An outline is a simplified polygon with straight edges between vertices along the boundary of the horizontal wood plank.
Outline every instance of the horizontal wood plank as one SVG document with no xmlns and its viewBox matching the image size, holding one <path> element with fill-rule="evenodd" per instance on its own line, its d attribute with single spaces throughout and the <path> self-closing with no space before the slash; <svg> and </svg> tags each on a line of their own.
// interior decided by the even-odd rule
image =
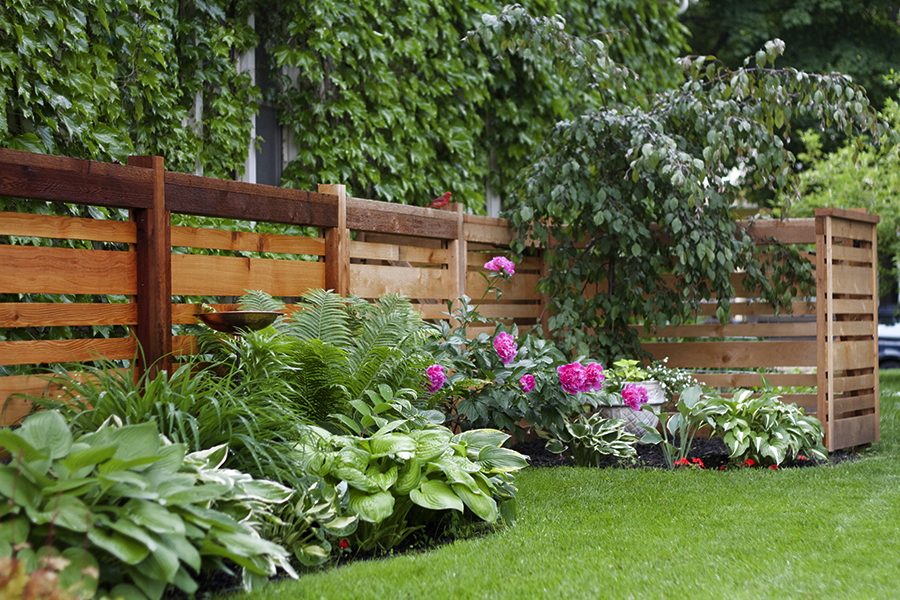
<svg viewBox="0 0 900 600">
<path fill-rule="evenodd" d="M 456 239 L 458 235 L 458 215 L 453 212 L 397 204 L 393 204 L 357 198 L 347 198 L 347 229 L 359 231 L 413 236 L 446 240 Z"/>
<path fill-rule="evenodd" d="M 872 368 L 878 363 L 877 354 L 877 347 L 874 341 L 844 341 L 832 343 L 834 371 L 841 371 L 865 368 Z"/>
<path fill-rule="evenodd" d="M 51 363 L 82 362 L 102 359 L 115 360 L 126 360 L 135 358 L 136 346 L 134 338 L 89 339 L 14 341 L 0 342 L 0 364 L 7 365 Z"/>
<path fill-rule="evenodd" d="M 449 258 L 449 253 L 446 249 L 418 247 L 414 246 L 360 242 L 350 242 L 350 257 L 369 260 L 400 261 L 418 264 L 447 265 Z"/>
<path fill-rule="evenodd" d="M 866 264 L 870 265 L 877 261 L 877 257 L 872 248 L 857 248 L 850 246 L 832 246 L 832 258 L 836 261 L 842 261 Z"/>
<path fill-rule="evenodd" d="M 517 274 L 508 282 L 498 279 L 492 280 L 491 284 L 500 289 L 504 300 L 539 300 L 543 297 L 535 289 L 540 278 L 537 274 Z M 477 272 L 468 272 L 466 278 L 466 294 L 473 299 L 481 298 L 488 285 L 484 278 Z M 496 297 L 492 294 L 486 299 L 491 300 Z"/>
<path fill-rule="evenodd" d="M 71 239 L 104 242 L 127 243 L 134 243 L 136 239 L 135 226 L 133 222 L 70 217 L 55 215 L 44 215 L 24 213 L 0 212 L 0 235 L 31 237 L 57 239 Z"/>
<path fill-rule="evenodd" d="M 875 442 L 880 439 L 878 417 L 877 413 L 854 417 L 834 419 L 832 426 L 832 433 L 827 442 L 827 448 L 829 452 L 845 448 L 849 448 Z"/>
<path fill-rule="evenodd" d="M 835 314 L 847 314 L 852 315 L 856 314 L 865 315 L 873 315 L 875 308 L 875 301 L 871 299 L 833 299 L 831 302 L 831 311 Z"/>
<path fill-rule="evenodd" d="M 177 226 L 171 228 L 171 246 L 176 247 L 207 248 L 224 250 L 324 256 L 325 249 L 324 239 L 296 236 L 249 232 L 242 232 Z"/>
<path fill-rule="evenodd" d="M 690 374 L 700 382 L 713 387 L 740 388 L 762 387 L 762 377 L 766 378 L 772 386 L 791 387 L 815 387 L 817 383 L 817 375 L 813 373 L 768 373 L 764 374 L 754 373 L 692 373 Z"/>
<path fill-rule="evenodd" d="M 862 395 L 836 398 L 833 403 L 833 415 L 838 416 L 847 413 L 865 410 L 874 409 L 876 405 L 874 394 L 866 394 Z"/>
<path fill-rule="evenodd" d="M 658 328 L 653 326 L 649 332 L 645 331 L 642 325 L 633 326 L 641 338 L 687 338 L 720 337 L 806 337 L 816 336 L 816 322 L 786 322 L 784 323 L 736 323 L 723 326 L 717 323 L 684 325 L 673 327 Z"/>
<path fill-rule="evenodd" d="M 427 298 L 444 299 L 448 297 L 450 280 L 448 269 L 398 267 L 388 266 L 350 264 L 350 292 L 365 298 L 376 298 L 386 293 L 393 293 L 412 298 Z"/>
<path fill-rule="evenodd" d="M 816 341 L 764 341 L 756 342 L 712 341 L 710 342 L 655 342 L 642 344 L 642 348 L 650 353 L 656 359 L 670 358 L 666 366 L 682 368 L 748 368 L 771 367 L 804 367 L 817 365 Z"/>
<path fill-rule="evenodd" d="M 172 294 L 180 295 L 242 296 L 248 290 L 261 290 L 273 296 L 299 296 L 310 289 L 325 288 L 325 263 L 317 262 L 251 258 L 174 254 L 172 258 Z"/>
<path fill-rule="evenodd" d="M 137 309 L 135 304 L 85 303 L 0 303 L 0 327 L 78 326 L 91 325 L 135 325 L 137 321 Z"/>
<path fill-rule="evenodd" d="M 880 220 L 879 215 L 870 213 L 864 209 L 844 209 L 833 207 L 823 207 L 821 208 L 816 208 L 814 213 L 816 217 L 825 217 L 829 216 L 837 218 L 871 224 L 877 224 Z"/>
<path fill-rule="evenodd" d="M 757 238 L 773 238 L 787 244 L 815 244 L 815 218 L 810 218 L 780 220 L 776 219 L 761 219 L 753 221 L 752 226 L 749 221 L 744 220 L 737 222 L 741 226 L 746 228 L 751 235 Z"/>
<path fill-rule="evenodd" d="M 337 196 L 257 184 L 203 177 L 180 173 L 165 172 L 166 210 L 176 213 L 250 221 L 259 221 L 318 227 L 337 227 Z"/>
<path fill-rule="evenodd" d="M 858 267 L 834 265 L 831 272 L 833 293 L 838 294 L 873 295 L 875 292 L 875 284 L 873 274 L 871 269 Z"/>
<path fill-rule="evenodd" d="M 869 374 L 865 375 L 861 375 L 844 377 L 836 376 L 833 384 L 835 393 L 839 393 L 860 390 L 868 390 L 873 389 L 877 380 L 874 374 Z"/>
<path fill-rule="evenodd" d="M 116 208 L 148 208 L 152 206 L 152 173 L 150 169 L 64 157 L 47 155 L 0 148 L 0 195 L 57 202 L 84 204 Z"/>
<path fill-rule="evenodd" d="M 876 234 L 875 224 L 858 221 L 853 221 L 840 218 L 836 218 L 832 220 L 832 237 L 840 239 L 864 242 L 872 242 Z M 869 215 L 873 217 L 878 215 Z"/>
<path fill-rule="evenodd" d="M 136 253 L 124 252 L 24 246 L 10 246 L 0 245 L 0 292 L 5 293 L 90 294 L 133 295 L 137 293 L 136 274 Z"/>
</svg>

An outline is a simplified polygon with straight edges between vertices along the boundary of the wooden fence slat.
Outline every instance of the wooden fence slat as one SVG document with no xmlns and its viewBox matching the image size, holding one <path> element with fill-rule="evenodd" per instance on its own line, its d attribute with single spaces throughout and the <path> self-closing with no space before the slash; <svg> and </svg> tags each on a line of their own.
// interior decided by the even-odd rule
<svg viewBox="0 0 900 600">
<path fill-rule="evenodd" d="M 732 316 L 764 316 L 775 315 L 775 309 L 771 304 L 764 302 L 750 302 L 742 301 L 740 302 L 731 302 L 730 307 L 730 312 Z M 789 309 L 783 309 L 779 310 L 779 316 L 791 316 L 816 315 L 816 302 L 801 301 L 792 301 Z M 697 314 L 700 316 L 716 316 L 717 303 L 708 302 L 700 304 L 700 310 Z"/>
<path fill-rule="evenodd" d="M 401 261 L 418 264 L 425 264 L 444 265 L 448 264 L 448 250 L 442 249 L 366 242 L 350 242 L 350 257 L 370 260 Z"/>
<path fill-rule="evenodd" d="M 136 262 L 136 253 L 126 252 L 42 247 L 0 245 L 0 293 L 84 294 L 107 295 L 133 295 L 137 293 Z"/>
<path fill-rule="evenodd" d="M 874 229 L 871 224 L 855 221 L 849 221 L 841 219 L 835 219 L 833 222 L 833 238 L 846 239 L 864 242 L 869 242 L 873 241 Z"/>
<path fill-rule="evenodd" d="M 337 221 L 335 225 L 325 230 L 325 251 L 323 259 L 325 264 L 325 288 L 341 296 L 347 297 L 350 292 L 350 274 L 349 270 L 350 258 L 350 237 L 347 225 L 347 204 L 346 187 L 342 185 L 330 185 L 318 184 L 319 192 L 329 194 L 337 198 Z"/>
<path fill-rule="evenodd" d="M 815 244 L 815 218 L 809 218 L 785 220 L 775 219 L 763 219 L 754 221 L 752 227 L 749 226 L 750 222 L 745 220 L 738 221 L 738 225 L 748 229 L 751 235 L 760 238 L 774 238 L 786 244 Z"/>
<path fill-rule="evenodd" d="M 834 379 L 834 389 L 835 393 L 839 393 L 858 390 L 868 390 L 873 388 L 877 380 L 875 374 L 865 374 L 867 375 L 844 376 L 836 376 Z"/>
<path fill-rule="evenodd" d="M 842 314 L 854 314 L 871 315 L 875 309 L 875 301 L 871 299 L 834 299 L 831 303 L 832 312 L 837 315 Z"/>
<path fill-rule="evenodd" d="M 877 363 L 877 348 L 873 341 L 839 341 L 833 343 L 834 368 L 834 372 L 871 367 Z"/>
<path fill-rule="evenodd" d="M 723 326 L 717 323 L 711 324 L 698 324 L 675 326 L 660 328 L 652 327 L 648 333 L 642 325 L 633 325 L 640 338 L 686 338 L 709 337 L 815 337 L 817 328 L 814 321 L 809 322 L 745 323 L 736 323 Z"/>
<path fill-rule="evenodd" d="M 189 227 L 172 227 L 171 246 L 176 247 L 205 248 L 235 251 L 260 252 L 288 254 L 297 254 L 323 256 L 325 243 L 323 239 L 297 236 L 261 233 L 230 231 Z"/>
<path fill-rule="evenodd" d="M 529 300 L 541 300 L 541 294 L 535 291 L 540 275 L 536 274 L 522 274 L 516 273 L 509 282 L 498 279 L 493 280 L 492 284 L 500 289 L 504 299 Z M 478 272 L 468 271 L 466 281 L 467 295 L 476 300 L 480 299 L 488 285 Z M 489 300 L 496 297 L 492 295 L 488 295 Z"/>
<path fill-rule="evenodd" d="M 134 222 L 81 218 L 53 215 L 43 215 L 26 213 L 0 212 L 0 235 L 61 239 L 71 239 L 91 241 L 123 243 L 134 243 L 136 238 Z"/>
<path fill-rule="evenodd" d="M 89 303 L 11 303 L 0 303 L 0 327 L 76 326 L 83 325 L 135 325 L 137 321 L 137 308 L 135 304 Z"/>
<path fill-rule="evenodd" d="M 127 338 L 50 340 L 16 341 L 0 341 L 0 365 L 79 362 L 92 361 L 97 359 L 124 360 L 135 358 L 136 352 L 135 338 Z"/>
<path fill-rule="evenodd" d="M 843 414 L 863 410 L 874 409 L 876 404 L 874 394 L 865 394 L 865 395 L 842 397 L 836 398 L 833 404 L 833 413 L 837 419 Z"/>
<path fill-rule="evenodd" d="M 872 295 L 875 291 L 872 287 L 871 272 L 871 268 L 865 268 L 836 265 L 832 269 L 834 284 L 833 290 L 835 294 L 843 294 Z"/>
<path fill-rule="evenodd" d="M 832 433 L 828 445 L 830 452 L 835 449 L 848 448 L 870 443 L 880 439 L 877 413 L 848 418 L 833 419 Z"/>
<path fill-rule="evenodd" d="M 667 366 L 672 367 L 695 368 L 699 365 L 703 365 L 707 368 L 739 368 L 816 366 L 816 345 L 814 341 L 763 341 L 750 344 L 744 342 L 726 341 L 712 341 L 708 342 L 656 342 L 642 344 L 642 348 L 648 351 L 652 357 L 658 359 L 669 358 Z"/>
<path fill-rule="evenodd" d="M 873 321 L 835 321 L 833 329 L 833 334 L 837 336 L 872 336 L 876 333 L 877 322 Z"/>
<path fill-rule="evenodd" d="M 798 373 L 768 373 L 764 374 L 754 373 L 691 373 L 700 382 L 715 387 L 742 388 L 761 387 L 762 383 L 761 378 L 764 377 L 774 386 L 795 387 L 816 386 L 817 380 L 816 374 Z"/>
<path fill-rule="evenodd" d="M 429 298 L 444 299 L 448 298 L 449 282 L 449 273 L 448 269 L 402 267 L 350 264 L 350 288 L 353 293 L 365 298 L 376 298 L 386 293 L 394 293 L 415 298 Z"/>
<path fill-rule="evenodd" d="M 850 246 L 834 246 L 833 251 L 834 260 L 866 264 L 872 265 L 872 253 L 871 249 L 865 248 L 857 248 Z"/>
<path fill-rule="evenodd" d="M 318 262 L 214 256 L 174 254 L 172 258 L 172 294 L 180 295 L 241 296 L 248 290 L 264 290 L 273 296 L 300 296 L 308 289 L 325 289 L 325 263 Z"/>
</svg>

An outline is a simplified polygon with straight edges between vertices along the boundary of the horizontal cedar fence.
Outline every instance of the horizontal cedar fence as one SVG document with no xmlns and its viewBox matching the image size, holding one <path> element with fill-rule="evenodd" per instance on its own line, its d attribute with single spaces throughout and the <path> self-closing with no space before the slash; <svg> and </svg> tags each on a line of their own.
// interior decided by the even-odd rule
<svg viewBox="0 0 900 600">
<path fill-rule="evenodd" d="M 447 302 L 465 294 L 477 302 L 486 291 L 483 264 L 496 255 L 507 255 L 513 233 L 506 220 L 467 215 L 457 203 L 438 210 L 347 197 L 343 185 L 320 185 L 316 193 L 166 172 L 160 157 L 133 157 L 124 166 L 0 149 L 0 196 L 130 210 L 130 222 L 0 211 L 0 234 L 15 242 L 0 244 L 0 294 L 65 294 L 58 301 L 0 302 L 0 328 L 115 325 L 122 335 L 99 339 L 37 339 L 30 341 L 0 341 L 0 365 L 37 365 L 134 358 L 140 344 L 138 367 L 171 369 L 172 356 L 195 352 L 193 335 L 173 335 L 173 325 L 196 323 L 199 306 L 184 297 L 217 297 L 219 307 L 228 308 L 247 289 L 258 289 L 288 300 L 316 287 L 373 299 L 387 292 L 408 296 L 426 319 L 446 319 Z M 647 349 L 656 357 L 669 357 L 668 365 L 699 369 L 697 377 L 711 385 L 733 388 L 760 385 L 759 369 L 776 370 L 766 375 L 774 385 L 816 388 L 816 392 L 786 395 L 825 422 L 829 450 L 878 440 L 878 404 L 874 227 L 878 217 L 859 212 L 823 209 L 812 219 L 754 223 L 755 234 L 795 244 L 813 244 L 819 298 L 794 298 L 792 315 L 780 315 L 745 291 L 736 272 L 731 322 L 723 326 L 714 319 L 715 304 L 703 305 L 693 324 L 642 331 Z M 479 310 L 484 316 L 509 326 L 541 323 L 545 301 L 534 289 L 546 267 L 539 256 L 522 259 L 511 282 L 500 282 L 501 300 L 489 295 Z M 46 379 L 38 375 L 0 376 L 0 403 L 14 393 L 48 394 Z M 315 236 L 272 234 L 253 231 L 258 222 L 273 222 L 317 230 Z M 18 238 L 81 240 L 83 249 L 20 244 Z M 210 227 L 172 227 L 171 212 L 209 218 Z M 14 399 L 0 423 L 15 422 L 29 407 Z M 248 231 L 216 230 L 214 219 L 231 219 Z M 72 294 L 92 297 L 91 302 L 71 302 Z M 470 335 L 494 331 L 492 325 L 470 330 Z"/>
</svg>

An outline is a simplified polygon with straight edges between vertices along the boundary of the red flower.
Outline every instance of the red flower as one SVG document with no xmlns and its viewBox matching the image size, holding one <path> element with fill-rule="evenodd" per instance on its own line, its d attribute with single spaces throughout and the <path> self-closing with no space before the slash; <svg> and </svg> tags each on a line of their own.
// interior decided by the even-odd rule
<svg viewBox="0 0 900 600">
<path fill-rule="evenodd" d="M 692 459 L 692 463 L 699 466 L 701 469 L 705 469 L 705 467 L 701 459 L 697 458 L 693 458 L 695 459 Z"/>
<path fill-rule="evenodd" d="M 751 467 L 755 464 L 755 461 L 752 459 L 748 459 L 742 463 L 742 466 Z"/>
<path fill-rule="evenodd" d="M 348 548 L 349 547 L 349 543 L 347 539 L 343 538 L 338 544 L 339 548 L 344 549 Z"/>
<path fill-rule="evenodd" d="M 775 465 L 770 465 L 770 467 L 769 468 L 773 470 L 777 470 L 779 468 Z"/>
<path fill-rule="evenodd" d="M 690 464 L 687 459 L 683 457 L 674 463 L 675 466 L 690 466 Z"/>
</svg>

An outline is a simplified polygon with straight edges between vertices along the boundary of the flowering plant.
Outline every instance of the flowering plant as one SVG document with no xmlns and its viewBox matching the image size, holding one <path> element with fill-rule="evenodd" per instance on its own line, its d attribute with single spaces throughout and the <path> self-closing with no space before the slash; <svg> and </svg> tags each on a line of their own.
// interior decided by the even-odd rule
<svg viewBox="0 0 900 600">
<path fill-rule="evenodd" d="M 532 335 L 520 335 L 516 327 L 496 326 L 493 333 L 482 332 L 473 339 L 469 339 L 468 332 L 471 326 L 490 322 L 476 310 L 490 292 L 495 292 L 499 300 L 501 294 L 496 285 L 498 279 L 508 281 L 515 271 L 515 264 L 502 257 L 495 257 L 485 264 L 487 285 L 481 300 L 474 304 L 467 295 L 457 299 L 455 308 L 449 301 L 447 315 L 457 322 L 455 328 L 445 321 L 436 326 L 427 348 L 438 363 L 445 366 L 449 373 L 446 384 L 435 392 L 435 399 L 442 407 L 449 422 L 463 430 L 487 427 L 513 432 L 519 439 L 523 438 L 527 426 L 543 429 L 562 430 L 570 417 L 579 412 L 586 401 L 582 394 L 564 389 L 562 369 L 576 377 L 579 389 L 589 380 L 591 386 L 599 386 L 604 378 L 600 365 L 574 368 L 566 364 L 565 356 L 551 343 Z"/>
</svg>

